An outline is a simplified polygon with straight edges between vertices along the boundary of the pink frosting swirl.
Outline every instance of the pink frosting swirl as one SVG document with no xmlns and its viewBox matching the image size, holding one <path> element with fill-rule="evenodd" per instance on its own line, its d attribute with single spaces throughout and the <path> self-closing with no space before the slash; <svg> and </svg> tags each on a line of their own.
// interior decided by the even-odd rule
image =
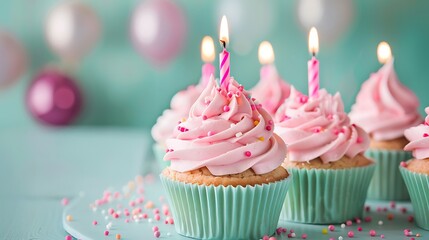
<svg viewBox="0 0 429 240">
<path fill-rule="evenodd" d="M 421 124 L 417 126 L 406 129 L 404 132 L 405 137 L 411 142 L 405 146 L 404 150 L 408 151 L 412 151 L 413 156 L 417 159 L 424 159 L 429 158 L 429 107 L 426 107 L 425 110 L 426 114 L 428 114 L 425 119 L 425 120 L 424 124 Z"/>
<path fill-rule="evenodd" d="M 345 155 L 351 158 L 364 151 L 369 147 L 369 138 L 366 132 L 358 126 L 351 124 L 347 115 L 344 111 L 343 103 L 339 92 L 332 96 L 325 89 L 319 90 L 318 98 L 309 98 L 296 90 L 292 87 L 290 96 L 279 109 L 275 116 L 275 132 L 284 140 L 288 147 L 288 160 L 295 162 L 306 162 L 320 157 L 324 163 L 336 161 Z"/>
<path fill-rule="evenodd" d="M 401 83 L 398 79 L 393 67 L 393 59 L 384 65 L 377 73 L 372 74 L 368 80 L 364 82 L 357 96 L 355 105 L 352 108 L 350 115 L 351 120 L 366 130 L 374 140 L 382 141 L 383 140 L 392 140 L 403 136 L 405 129 L 416 125 L 422 122 L 421 116 L 418 112 L 419 101 L 415 94 Z"/>
<path fill-rule="evenodd" d="M 259 105 L 255 104 L 246 91 L 232 77 L 227 88 L 218 86 L 213 77 L 191 109 L 188 119 L 177 126 L 174 131 L 174 137 L 167 140 L 168 151 L 163 159 L 170 160 L 172 169 L 181 172 L 189 171 L 205 167 L 215 176 L 241 173 L 250 168 L 257 174 L 265 174 L 280 166 L 286 153 L 286 147 L 283 141 L 273 133 L 274 126 L 271 116 Z"/>
<path fill-rule="evenodd" d="M 272 65 L 266 65 L 261 70 L 261 78 L 255 87 L 250 90 L 252 97 L 256 98 L 269 113 L 273 116 L 282 103 L 289 97 L 290 93 L 290 85 L 282 80 L 278 74 L 276 68 Z"/>
<path fill-rule="evenodd" d="M 156 124 L 152 128 L 151 132 L 152 136 L 156 142 L 164 146 L 166 145 L 165 141 L 173 136 L 173 131 L 178 122 L 183 119 L 187 118 L 192 105 L 198 98 L 204 88 L 204 87 L 201 81 L 199 85 L 190 85 L 187 89 L 180 91 L 174 95 L 170 103 L 170 109 L 166 109 L 160 117 L 158 117 Z"/>
</svg>

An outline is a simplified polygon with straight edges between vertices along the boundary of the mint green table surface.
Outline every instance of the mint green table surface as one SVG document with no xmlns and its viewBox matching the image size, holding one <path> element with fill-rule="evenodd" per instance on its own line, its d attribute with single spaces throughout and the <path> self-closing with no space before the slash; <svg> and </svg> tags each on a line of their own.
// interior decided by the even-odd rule
<svg viewBox="0 0 429 240">
<path fill-rule="evenodd" d="M 63 229 L 61 219 L 63 208 L 60 202 L 63 197 L 72 198 L 82 192 L 98 192 L 106 187 L 129 181 L 129 177 L 141 173 L 142 169 L 150 169 L 150 165 L 144 166 L 143 159 L 149 159 L 148 152 L 149 141 L 147 132 L 130 129 L 74 128 L 67 129 L 3 130 L 0 134 L 0 239 L 14 240 L 29 239 L 38 239 L 49 240 L 63 239 L 67 234 Z"/>
<path fill-rule="evenodd" d="M 114 239 L 114 234 L 106 238 L 100 236 L 100 230 L 104 229 L 106 224 L 103 219 L 99 219 L 100 224 L 95 228 L 90 224 L 96 215 L 89 208 L 89 203 L 101 195 L 104 189 L 111 187 L 118 189 L 139 174 L 157 171 L 151 157 L 149 132 L 127 129 L 79 128 L 62 129 L 14 130 L 3 130 L 0 137 L 0 239 L 14 240 L 29 239 L 41 239 L 45 240 L 62 239 L 68 234 L 63 228 L 63 214 L 73 214 L 75 220 L 64 225 L 71 234 L 82 239 Z M 423 234 L 419 239 L 429 239 L 429 232 L 420 229 L 407 221 L 407 217 L 413 213 L 409 203 L 398 203 L 396 209 L 390 209 L 387 202 L 369 202 L 373 211 L 369 214 L 374 220 L 370 223 L 362 223 L 363 232 L 358 233 L 356 224 L 342 230 L 338 224 L 335 232 L 324 235 L 321 232 L 325 225 L 305 225 L 280 222 L 279 226 L 294 229 L 299 236 L 303 233 L 307 233 L 310 239 L 326 239 L 341 236 L 347 239 L 346 235 L 349 230 L 354 230 L 356 239 L 371 239 L 367 233 L 372 228 L 380 234 L 384 234 L 387 239 L 410 239 L 404 237 L 402 232 L 404 228 L 411 228 L 413 232 Z M 121 224 L 115 224 L 116 232 L 120 232 L 125 240 L 138 239 L 154 239 L 150 223 L 144 221 L 136 225 L 125 225 L 122 218 Z M 175 234 L 173 226 L 159 223 L 164 239 L 186 239 Z M 155 198 L 164 193 L 158 181 L 147 188 L 145 194 Z M 375 212 L 376 206 L 386 206 L 394 215 L 394 221 L 387 220 L 387 212 Z M 64 207 L 60 202 L 63 197 L 71 198 L 70 206 Z M 407 214 L 398 213 L 401 206 L 405 206 L 409 209 Z M 81 235 L 82 226 L 86 228 L 85 235 Z M 380 219 L 385 223 L 381 227 L 377 224 Z M 284 236 L 277 239 L 288 239 Z M 169 232 L 170 236 L 165 235 Z"/>
</svg>

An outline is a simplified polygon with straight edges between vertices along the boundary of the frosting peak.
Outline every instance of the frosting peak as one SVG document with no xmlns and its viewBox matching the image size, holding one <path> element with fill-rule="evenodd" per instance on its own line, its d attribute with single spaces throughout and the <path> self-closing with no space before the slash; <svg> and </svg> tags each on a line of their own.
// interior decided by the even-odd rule
<svg viewBox="0 0 429 240">
<path fill-rule="evenodd" d="M 380 141 L 385 140 L 392 140 L 403 136 L 404 130 L 408 128 L 416 125 L 422 121 L 418 109 L 419 103 L 418 99 L 414 93 L 403 85 L 398 79 L 393 67 L 393 59 L 388 62 L 376 73 L 372 74 L 368 80 L 364 82 L 357 96 L 355 105 L 352 108 L 350 116 L 353 122 L 359 125 L 367 131 L 373 139 Z"/>
<path fill-rule="evenodd" d="M 336 161 L 345 155 L 351 158 L 364 151 L 369 147 L 369 139 L 367 133 L 354 124 L 350 124 L 350 120 L 344 110 L 343 104 L 340 94 L 331 95 L 324 89 L 319 90 L 318 96 L 314 98 L 309 98 L 292 87 L 290 96 L 279 109 L 275 116 L 276 127 L 275 132 L 284 140 L 288 147 L 288 160 L 294 162 L 307 162 L 319 157 L 325 163 Z"/>
<path fill-rule="evenodd" d="M 413 156 L 417 159 L 422 159 L 429 158 L 429 107 L 426 107 L 425 110 L 426 114 L 428 114 L 425 119 L 425 123 L 414 127 L 412 127 L 404 131 L 404 134 L 406 138 L 411 142 L 405 146 L 404 150 L 408 151 L 412 151 Z"/>
<path fill-rule="evenodd" d="M 267 65 L 262 67 L 261 72 L 260 80 L 255 87 L 250 90 L 252 97 L 258 99 L 264 108 L 273 116 L 285 99 L 289 97 L 290 93 L 290 85 L 283 81 L 278 74 L 276 69 L 274 65 Z"/>
<path fill-rule="evenodd" d="M 168 149 L 164 159 L 171 161 L 171 168 L 177 171 L 184 172 L 206 167 L 214 175 L 223 175 L 240 173 L 252 168 L 256 174 L 263 174 L 271 171 L 278 167 L 283 162 L 286 151 L 286 147 L 284 143 L 277 135 L 273 134 L 273 121 L 268 113 L 251 99 L 249 94 L 232 77 L 227 87 L 219 87 L 212 78 L 192 107 L 187 120 L 179 124 L 175 129 L 172 138 L 167 140 Z"/>
</svg>

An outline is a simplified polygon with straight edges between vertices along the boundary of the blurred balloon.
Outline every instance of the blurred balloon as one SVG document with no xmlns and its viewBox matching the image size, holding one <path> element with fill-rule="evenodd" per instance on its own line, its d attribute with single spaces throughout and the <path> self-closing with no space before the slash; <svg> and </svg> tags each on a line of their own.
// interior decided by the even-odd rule
<svg viewBox="0 0 429 240">
<path fill-rule="evenodd" d="M 169 0 L 148 0 L 140 3 L 136 8 L 131 19 L 130 31 L 131 39 L 135 48 L 139 51 L 141 55 L 147 58 L 153 63 L 157 65 L 164 64 L 168 62 L 178 55 L 184 44 L 187 29 L 185 16 L 181 9 L 173 2 Z"/>
<path fill-rule="evenodd" d="M 306 33 L 311 27 L 315 26 L 319 32 L 319 36 L 322 42 L 329 43 L 334 43 L 350 25 L 354 15 L 353 4 L 353 0 L 299 0 L 297 6 L 297 10 L 298 18 Z"/>
<path fill-rule="evenodd" d="M 81 109 L 82 103 L 82 97 L 79 88 L 73 79 L 60 71 L 56 69 L 44 69 L 34 79 L 27 92 L 26 99 L 26 105 L 32 116 L 44 124 L 51 125 L 61 126 L 70 124 L 78 115 Z"/>
<path fill-rule="evenodd" d="M 0 30 L 0 89 L 9 86 L 23 74 L 26 69 L 27 65 L 27 55 L 25 50 L 21 44 L 13 36 L 6 32 Z"/>
<path fill-rule="evenodd" d="M 90 51 L 99 37 L 101 30 L 99 19 L 93 10 L 86 5 L 78 1 L 66 1 L 55 7 L 50 13 L 47 18 L 45 26 L 45 35 L 48 43 L 52 50 L 62 58 L 67 61 L 75 63 Z"/>
<path fill-rule="evenodd" d="M 270 33 L 274 26 L 274 23 L 276 19 L 276 11 L 273 10 L 273 3 L 267 1 L 255 0 L 237 1 L 223 0 L 219 2 L 215 22 L 220 23 L 221 16 L 225 15 L 227 16 L 230 29 L 231 48 L 237 53 L 243 55 L 248 54 L 253 49 L 257 47 L 261 41 L 265 39 Z"/>
</svg>

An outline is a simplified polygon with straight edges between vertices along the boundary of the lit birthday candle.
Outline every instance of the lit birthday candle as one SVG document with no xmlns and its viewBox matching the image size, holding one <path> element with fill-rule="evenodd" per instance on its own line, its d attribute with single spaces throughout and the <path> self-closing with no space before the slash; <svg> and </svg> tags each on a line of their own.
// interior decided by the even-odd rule
<svg viewBox="0 0 429 240">
<path fill-rule="evenodd" d="M 205 36 L 202 41 L 201 46 L 201 58 L 204 63 L 202 67 L 202 79 L 201 79 L 204 86 L 205 86 L 210 78 L 210 76 L 214 74 L 215 68 L 212 63 L 215 59 L 215 55 L 214 42 L 212 38 L 208 36 Z"/>
<path fill-rule="evenodd" d="M 260 71 L 261 79 L 264 79 L 271 75 L 273 71 L 275 71 L 273 63 L 275 58 L 273 49 L 271 44 L 267 41 L 263 41 L 260 45 L 258 50 L 258 54 L 259 62 L 260 62 L 262 66 Z"/>
<path fill-rule="evenodd" d="M 319 84 L 319 62 L 316 57 L 316 55 L 319 49 L 318 34 L 316 28 L 312 27 L 309 34 L 309 51 L 312 55 L 312 59 L 308 61 L 308 81 L 309 97 L 316 97 L 318 96 Z"/>
<path fill-rule="evenodd" d="M 383 41 L 384 42 L 380 42 L 377 48 L 377 55 L 378 59 L 381 64 L 385 64 L 393 59 L 391 49 L 388 43 Z"/>
<path fill-rule="evenodd" d="M 220 66 L 220 85 L 223 86 L 228 86 L 229 81 L 230 77 L 230 55 L 228 51 L 227 52 L 226 47 L 229 41 L 229 37 L 227 21 L 226 16 L 223 16 L 221 21 L 220 30 L 219 40 L 223 48 L 223 49 L 219 56 Z"/>
</svg>

